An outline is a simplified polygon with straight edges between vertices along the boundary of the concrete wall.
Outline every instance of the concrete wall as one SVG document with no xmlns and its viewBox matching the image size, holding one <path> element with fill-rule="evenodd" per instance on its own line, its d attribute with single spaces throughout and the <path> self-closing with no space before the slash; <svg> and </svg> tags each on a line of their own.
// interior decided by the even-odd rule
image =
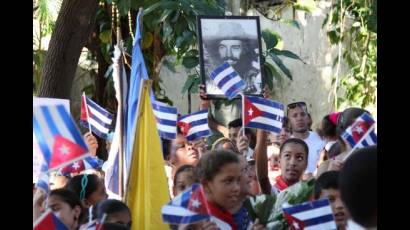
<svg viewBox="0 0 410 230">
<path fill-rule="evenodd" d="M 335 73 L 335 68 L 332 68 L 333 59 L 337 56 L 337 47 L 331 47 L 325 30 L 327 28 L 322 29 L 322 25 L 327 9 L 323 7 L 323 11 L 319 10 L 313 14 L 298 14 L 296 19 L 300 24 L 300 30 L 294 27 L 286 24 L 269 20 L 255 11 L 249 10 L 247 15 L 260 15 L 260 19 L 261 29 L 270 29 L 278 33 L 282 38 L 284 42 L 283 48 L 291 51 L 295 53 L 304 60 L 305 64 L 297 60 L 282 57 L 281 59 L 290 70 L 293 76 L 293 82 L 285 77 L 279 81 L 275 81 L 274 93 L 273 99 L 280 101 L 285 104 L 295 101 L 307 101 L 309 112 L 311 112 L 314 124 L 313 127 L 317 126 L 324 115 L 332 111 L 332 100 L 333 96 L 329 97 L 329 93 L 331 93 L 331 85 L 332 77 Z M 165 67 L 163 67 L 160 74 L 167 96 L 173 101 L 183 115 L 187 110 L 187 96 L 180 93 L 181 90 L 187 76 L 183 67 L 177 67 L 177 73 L 173 73 Z M 292 19 L 292 9 L 287 9 L 282 16 L 283 19 Z M 197 95 L 193 95 L 192 106 L 194 112 L 198 106 Z M 343 73 L 344 67 L 342 66 L 341 73 Z"/>
</svg>

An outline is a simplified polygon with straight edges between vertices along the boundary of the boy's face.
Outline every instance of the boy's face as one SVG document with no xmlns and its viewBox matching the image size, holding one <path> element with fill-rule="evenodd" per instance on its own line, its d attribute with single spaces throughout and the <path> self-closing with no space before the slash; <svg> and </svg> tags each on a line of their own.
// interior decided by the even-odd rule
<svg viewBox="0 0 410 230">
<path fill-rule="evenodd" d="M 292 129 L 293 132 L 302 133 L 306 132 L 308 129 L 308 125 L 309 119 L 305 109 L 302 107 L 296 106 L 298 107 L 292 108 L 294 109 L 289 109 L 288 114 L 288 116 Z"/>
<path fill-rule="evenodd" d="M 305 170 L 307 166 L 307 154 L 305 150 L 302 145 L 295 143 L 287 143 L 283 148 L 282 152 L 280 154 L 280 158 L 279 162 L 281 167 L 282 177 L 286 182 L 287 184 L 291 185 L 299 181 Z"/>
<path fill-rule="evenodd" d="M 340 228 L 340 227 L 344 228 L 347 226 L 347 222 L 348 216 L 347 210 L 344 206 L 341 199 L 339 189 L 329 188 L 327 189 L 322 189 L 321 192 L 319 199 L 326 198 L 328 198 L 330 202 L 334 216 L 337 227 Z"/>
</svg>

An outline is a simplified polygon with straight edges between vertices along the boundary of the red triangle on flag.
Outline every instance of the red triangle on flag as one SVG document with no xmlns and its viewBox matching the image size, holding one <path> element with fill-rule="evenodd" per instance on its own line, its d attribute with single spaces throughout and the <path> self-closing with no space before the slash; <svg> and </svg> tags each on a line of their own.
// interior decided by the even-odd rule
<svg viewBox="0 0 410 230">
<path fill-rule="evenodd" d="M 64 163 L 75 160 L 79 158 L 83 155 L 88 152 L 88 150 L 73 142 L 59 135 L 56 135 L 55 137 L 51 159 L 49 163 L 49 167 L 50 169 L 55 168 L 59 166 Z"/>
<path fill-rule="evenodd" d="M 178 121 L 177 124 L 178 127 L 180 127 L 181 131 L 184 136 L 187 136 L 191 127 L 192 127 L 190 123 L 189 123 Z"/>
<path fill-rule="evenodd" d="M 244 105 L 245 113 L 244 111 L 245 116 L 244 118 L 245 126 L 253 119 L 262 115 L 264 113 L 259 109 L 250 101 L 245 96 L 244 98 L 245 102 Z"/>
<path fill-rule="evenodd" d="M 303 230 L 305 226 L 303 221 L 300 220 L 289 214 L 285 213 L 284 214 L 285 218 L 288 220 L 289 228 L 292 230 Z"/>
<path fill-rule="evenodd" d="M 40 222 L 37 222 L 33 228 L 33 230 L 41 230 L 54 229 L 55 227 L 53 219 L 52 214 L 51 212 L 47 212 L 49 213 L 44 215 L 46 216 L 41 217 L 44 219 L 40 220 L 37 220 Z"/>
<path fill-rule="evenodd" d="M 85 103 L 86 97 L 84 96 L 82 96 L 81 105 L 81 111 L 80 120 L 85 121 L 87 121 L 86 103 L 86 101 Z M 90 112 L 89 110 L 88 112 Z"/>
<path fill-rule="evenodd" d="M 210 214 L 208 209 L 208 205 L 204 194 L 203 192 L 203 188 L 201 186 L 192 192 L 192 193 L 190 197 L 188 205 L 188 209 L 194 212 L 204 214 Z"/>
</svg>

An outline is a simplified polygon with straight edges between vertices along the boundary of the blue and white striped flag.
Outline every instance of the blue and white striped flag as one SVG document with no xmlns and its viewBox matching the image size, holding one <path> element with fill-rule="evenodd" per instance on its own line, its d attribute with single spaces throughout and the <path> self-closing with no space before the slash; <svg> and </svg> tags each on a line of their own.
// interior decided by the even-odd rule
<svg viewBox="0 0 410 230">
<path fill-rule="evenodd" d="M 83 139 L 78 129 L 70 115 L 64 106 L 65 105 L 49 105 L 47 106 L 39 106 L 33 107 L 33 131 L 38 142 L 38 144 L 43 155 L 45 164 L 47 165 L 49 171 L 65 166 L 73 162 L 89 156 L 88 148 Z"/>
<path fill-rule="evenodd" d="M 261 129 L 269 131 L 276 133 L 280 133 L 282 126 L 284 115 L 284 107 L 281 103 L 266 99 L 258 97 L 248 96 L 244 96 L 244 105 L 243 107 L 244 111 L 244 115 L 243 122 L 246 126 L 244 127 Z"/>
<path fill-rule="evenodd" d="M 324 230 L 337 229 L 337 228 L 332 211 L 329 200 L 327 199 L 322 199 L 311 202 L 304 203 L 295 205 L 290 207 L 283 208 L 284 216 L 288 221 L 290 229 L 320 230 Z"/>
<path fill-rule="evenodd" d="M 208 122 L 208 110 L 206 109 L 194 113 L 182 116 L 178 119 L 177 125 L 180 127 L 181 131 L 188 141 L 192 141 L 201 137 L 210 136 L 211 134 L 210 127 L 209 129 Z"/>
<path fill-rule="evenodd" d="M 245 83 L 231 65 L 230 65 L 226 62 L 223 63 L 223 64 L 217 67 L 210 73 L 210 77 L 218 87 L 228 98 L 230 100 L 237 96 L 245 87 Z"/>
<path fill-rule="evenodd" d="M 157 127 L 160 137 L 161 137 L 165 139 L 174 139 L 176 138 L 177 130 L 176 126 L 177 124 L 177 108 L 173 107 L 170 106 L 164 103 L 157 101 L 153 101 L 155 102 L 152 102 L 153 111 L 157 121 Z"/>
<path fill-rule="evenodd" d="M 348 127 L 342 135 L 342 138 L 348 142 L 352 148 L 359 148 L 366 147 L 372 145 L 377 145 L 377 137 L 375 133 L 375 122 L 371 116 L 371 115 L 367 113 L 363 113 L 361 116 L 356 119 L 352 125 Z"/>
<path fill-rule="evenodd" d="M 83 92 L 82 98 L 81 109 L 81 113 L 80 124 L 85 127 L 89 128 L 91 124 L 91 131 L 100 137 L 106 139 L 109 132 L 110 132 L 113 116 L 113 115 L 93 101 L 84 95 L 86 94 Z M 87 113 L 86 108 L 89 108 Z"/>
</svg>

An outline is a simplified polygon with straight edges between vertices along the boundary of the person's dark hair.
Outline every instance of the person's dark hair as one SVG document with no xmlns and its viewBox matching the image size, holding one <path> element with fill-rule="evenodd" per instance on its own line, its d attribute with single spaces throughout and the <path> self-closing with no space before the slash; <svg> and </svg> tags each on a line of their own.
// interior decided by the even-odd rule
<svg viewBox="0 0 410 230">
<path fill-rule="evenodd" d="M 85 194 L 84 198 L 87 199 L 92 193 L 98 189 L 98 186 L 100 182 L 100 178 L 97 175 L 93 174 L 81 174 L 75 176 L 68 181 L 65 187 L 66 188 L 74 192 L 79 197 L 82 190 L 82 181 L 84 176 L 88 177 L 87 178 L 87 183 L 85 187 Z"/>
<path fill-rule="evenodd" d="M 321 122 L 321 128 L 320 126 L 321 134 L 325 137 L 335 137 L 337 135 L 336 130 L 336 125 L 332 123 L 332 122 L 329 117 L 329 115 L 325 115 L 327 116 L 324 116 Z"/>
<path fill-rule="evenodd" d="M 339 186 L 342 200 L 346 206 L 351 215 L 353 220 L 364 227 L 375 227 L 377 219 L 377 145 L 363 148 L 354 151 L 345 162 L 343 167 L 341 170 L 339 180 Z"/>
<path fill-rule="evenodd" d="M 103 222 L 102 229 L 107 230 L 129 230 L 130 228 L 122 224 L 116 223 L 111 223 L 105 222 L 104 224 Z"/>
<path fill-rule="evenodd" d="M 197 166 L 197 170 L 200 180 L 204 179 L 208 181 L 210 181 L 214 179 L 214 178 L 219 172 L 224 165 L 231 163 L 240 163 L 238 156 L 234 153 L 230 151 L 222 150 L 217 150 L 215 151 L 210 151 L 210 152 L 203 155 L 199 161 Z"/>
<path fill-rule="evenodd" d="M 334 143 L 327 152 L 327 158 L 330 159 L 331 159 L 339 155 L 342 151 L 342 147 L 343 147 L 339 141 L 338 141 Z"/>
<path fill-rule="evenodd" d="M 80 200 L 78 196 L 72 191 L 68 189 L 62 188 L 59 189 L 51 190 L 49 197 L 53 196 L 57 196 L 64 202 L 68 204 L 71 208 L 76 208 L 74 207 L 78 206 L 81 208 L 81 212 L 78 221 L 78 223 L 82 223 L 84 215 L 84 209 Z"/>
<path fill-rule="evenodd" d="M 94 213 L 94 217 L 101 220 L 104 214 L 107 214 L 107 217 L 112 214 L 122 212 L 128 212 L 131 217 L 131 212 L 127 205 L 124 203 L 118 200 L 112 199 L 107 199 L 96 204 L 93 208 Z"/>
<path fill-rule="evenodd" d="M 291 138 L 287 139 L 280 147 L 280 150 L 279 155 L 281 155 L 284 148 L 287 144 L 291 143 L 298 144 L 302 145 L 302 146 L 306 152 L 306 157 L 308 157 L 309 150 L 308 146 L 305 141 L 302 140 L 298 138 Z"/>
<path fill-rule="evenodd" d="M 340 114 L 338 117 L 337 122 L 337 135 L 341 135 L 350 125 L 352 125 L 356 118 L 360 116 L 364 113 L 366 112 L 370 114 L 367 110 L 362 109 L 362 108 L 351 107 L 346 109 L 342 112 Z"/>
<path fill-rule="evenodd" d="M 337 189 L 340 187 L 338 186 L 339 180 L 338 182 L 339 176 L 339 172 L 337 171 L 327 171 L 320 175 L 318 179 L 316 180 L 314 188 L 314 198 L 317 199 L 319 198 L 321 193 L 323 189 L 327 189 L 331 188 L 333 189 Z"/>
<path fill-rule="evenodd" d="M 167 139 L 161 138 L 161 143 L 163 155 L 164 160 L 169 160 L 169 159 L 171 152 L 171 141 Z"/>
<path fill-rule="evenodd" d="M 242 126 L 242 120 L 243 119 L 239 118 L 237 119 L 236 119 L 228 123 L 228 129 L 231 128 L 239 128 L 237 127 L 241 128 Z M 252 132 L 251 131 L 249 128 L 245 128 L 245 134 L 247 135 L 251 135 Z"/>
<path fill-rule="evenodd" d="M 174 185 L 176 185 L 177 178 L 180 173 L 185 172 L 192 172 L 192 178 L 194 182 L 199 182 L 199 179 L 196 171 L 194 166 L 192 165 L 183 165 L 179 167 L 175 173 L 174 178 Z"/>
<path fill-rule="evenodd" d="M 236 152 L 237 152 L 237 149 L 235 143 L 233 143 L 230 139 L 225 137 L 222 137 L 218 139 L 212 144 L 211 150 L 222 150 L 224 149 L 223 146 L 225 143 L 230 143 L 232 146 L 233 150 L 231 151 Z"/>
</svg>

